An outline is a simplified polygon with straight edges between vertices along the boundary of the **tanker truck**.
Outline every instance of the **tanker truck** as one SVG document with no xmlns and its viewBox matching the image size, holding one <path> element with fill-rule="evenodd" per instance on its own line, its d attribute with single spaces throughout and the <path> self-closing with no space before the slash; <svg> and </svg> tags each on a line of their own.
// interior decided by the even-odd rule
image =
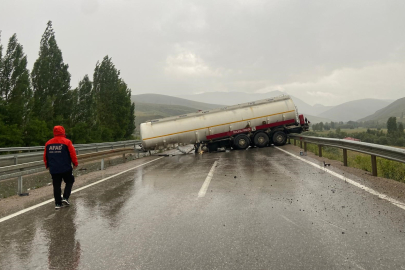
<svg viewBox="0 0 405 270">
<path fill-rule="evenodd" d="M 194 144 L 196 151 L 199 149 L 210 152 L 215 151 L 219 148 L 230 148 L 242 150 L 250 147 L 265 147 L 272 144 L 279 146 L 286 144 L 287 140 L 287 134 L 292 133 L 300 133 L 308 130 L 308 121 L 302 114 L 298 114 L 297 109 L 292 100 L 287 94 L 283 96 L 272 98 L 210 110 L 201 111 L 193 113 L 160 119 L 150 120 L 140 125 L 140 132 L 142 139 L 142 148 L 146 151 L 151 150 L 155 150 L 176 144 Z"/>
</svg>

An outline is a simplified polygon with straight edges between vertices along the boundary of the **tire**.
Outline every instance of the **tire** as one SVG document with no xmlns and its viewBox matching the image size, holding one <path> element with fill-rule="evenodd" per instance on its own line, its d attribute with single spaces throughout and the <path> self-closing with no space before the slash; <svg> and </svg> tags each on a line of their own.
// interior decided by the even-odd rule
<svg viewBox="0 0 405 270">
<path fill-rule="evenodd" d="M 287 134 L 282 131 L 277 131 L 273 134 L 272 139 L 272 140 L 275 146 L 281 146 L 286 144 L 287 140 Z"/>
<path fill-rule="evenodd" d="M 237 149 L 243 150 L 248 148 L 251 142 L 250 141 L 249 137 L 244 134 L 239 134 L 234 138 L 233 143 L 234 147 Z"/>
<path fill-rule="evenodd" d="M 255 134 L 253 142 L 254 142 L 254 145 L 260 148 L 262 148 L 268 145 L 269 143 L 269 139 L 268 135 L 264 132 L 259 132 Z"/>
<path fill-rule="evenodd" d="M 198 150 L 200 145 L 201 144 L 195 144 L 194 146 L 195 150 L 194 148 L 195 154 L 197 154 L 200 152 Z"/>
<path fill-rule="evenodd" d="M 208 149 L 210 153 L 212 152 L 216 152 L 218 148 L 218 143 L 212 143 L 208 144 Z"/>
</svg>

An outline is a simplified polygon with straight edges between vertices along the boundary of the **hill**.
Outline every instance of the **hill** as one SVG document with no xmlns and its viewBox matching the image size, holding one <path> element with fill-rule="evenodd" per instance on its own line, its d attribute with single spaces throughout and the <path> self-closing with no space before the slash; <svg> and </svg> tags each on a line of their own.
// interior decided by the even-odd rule
<svg viewBox="0 0 405 270">
<path fill-rule="evenodd" d="M 135 122 L 137 132 L 139 132 L 139 127 L 140 123 L 146 122 L 147 120 L 151 120 L 156 119 L 179 115 L 195 112 L 199 110 L 191 107 L 177 105 L 159 104 L 150 103 L 138 102 L 140 99 L 135 96 L 131 96 L 136 99 L 135 106 L 135 113 L 136 117 Z M 311 123 L 330 122 L 331 120 L 319 117 L 305 114 Z M 198 103 L 199 102 L 189 101 L 184 99 L 180 99 L 174 98 L 177 103 L 192 104 Z M 148 96 L 144 97 L 140 100 L 148 100 L 158 102 L 166 102 L 158 98 L 153 100 L 153 97 Z M 169 96 L 164 96 L 168 100 L 174 100 Z M 204 106 L 209 106 L 213 104 L 200 103 L 206 105 Z M 212 106 L 218 106 L 217 104 Z"/>
<path fill-rule="evenodd" d="M 172 116 L 180 115 L 195 112 L 199 110 L 184 106 L 175 105 L 157 104 L 147 103 L 135 102 L 135 116 L 136 114 L 135 122 L 136 128 L 139 132 L 139 125 L 145 121 Z"/>
<path fill-rule="evenodd" d="M 316 113 L 314 114 L 319 115 L 328 110 L 333 108 L 335 106 L 325 106 L 321 104 L 316 104 L 312 106 L 316 112 Z"/>
<path fill-rule="evenodd" d="M 362 99 L 360 100 L 356 100 L 344 103 L 336 106 L 324 112 L 316 115 L 318 116 L 331 119 L 331 120 L 339 122 L 340 121 L 346 122 L 352 120 L 350 121 L 355 121 L 359 119 L 363 118 L 387 106 L 390 102 L 386 100 L 370 99 Z"/>
<path fill-rule="evenodd" d="M 279 91 L 273 91 L 265 93 L 255 93 L 233 92 L 208 92 L 200 94 L 190 95 L 184 95 L 180 97 L 191 100 L 196 100 L 209 103 L 213 102 L 228 105 L 233 105 L 264 99 L 279 96 L 287 93 Z M 305 102 L 300 99 L 290 95 L 298 109 L 300 113 L 312 115 L 317 115 L 322 112 L 330 108 L 330 107 L 317 104 L 319 105 L 312 106 Z"/>
<path fill-rule="evenodd" d="M 184 107 L 194 108 L 194 111 L 202 110 L 206 110 L 224 107 L 226 105 L 212 104 L 195 101 L 185 99 L 166 95 L 154 94 L 141 94 L 139 95 L 131 95 L 131 101 L 137 103 L 160 104 L 171 105 L 186 106 Z"/>
<path fill-rule="evenodd" d="M 360 119 L 357 121 L 381 121 L 385 122 L 387 121 L 389 117 L 395 117 L 399 118 L 398 121 L 405 122 L 405 97 L 404 97 L 393 102 L 387 106 L 375 112 L 375 113 Z"/>
</svg>

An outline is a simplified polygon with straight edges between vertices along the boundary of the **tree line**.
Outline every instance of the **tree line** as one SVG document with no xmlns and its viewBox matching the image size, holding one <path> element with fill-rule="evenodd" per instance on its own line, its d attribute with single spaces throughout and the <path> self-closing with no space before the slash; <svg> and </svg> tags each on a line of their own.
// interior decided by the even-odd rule
<svg viewBox="0 0 405 270">
<path fill-rule="evenodd" d="M 110 57 L 106 56 L 101 61 L 96 63 L 92 80 L 86 74 L 80 82 L 77 88 L 71 90 L 70 81 L 69 65 L 64 63 L 62 53 L 57 44 L 51 20 L 49 21 L 40 42 L 39 56 L 34 64 L 31 73 L 27 67 L 27 57 L 15 34 L 10 38 L 5 53 L 0 41 L 0 147 L 23 146 L 31 146 L 42 145 L 53 136 L 52 130 L 54 125 L 63 125 L 69 138 L 75 143 L 87 143 L 130 139 L 135 129 L 135 105 L 131 101 L 131 91 L 120 75 L 120 71 L 115 67 Z"/>
<path fill-rule="evenodd" d="M 326 135 L 326 136 L 332 138 L 338 138 L 342 139 L 346 137 L 352 137 L 360 140 L 366 142 L 384 145 L 396 146 L 405 147 L 405 139 L 404 124 L 401 122 L 397 122 L 397 117 L 390 117 L 387 121 L 385 126 L 387 129 L 386 133 L 381 130 L 381 128 L 377 128 L 377 130 L 369 129 L 369 128 L 364 132 L 357 132 L 349 133 L 341 131 L 342 126 L 335 122 L 327 123 L 320 123 L 312 125 L 313 132 L 306 133 L 306 135 L 310 135 L 319 136 L 316 131 L 330 130 Z M 333 131 L 330 129 L 335 129 Z"/>
<path fill-rule="evenodd" d="M 321 122 L 316 124 L 312 124 L 311 126 L 314 131 L 322 131 L 324 130 L 329 131 L 329 130 L 338 128 L 345 129 L 353 129 L 361 127 L 366 128 L 374 128 L 379 129 L 386 128 L 386 123 L 381 121 L 375 121 L 371 120 L 369 121 L 359 122 L 355 121 L 351 121 L 345 122 L 341 121 L 339 122 L 335 122 L 331 121 L 330 123 L 328 122 Z"/>
</svg>

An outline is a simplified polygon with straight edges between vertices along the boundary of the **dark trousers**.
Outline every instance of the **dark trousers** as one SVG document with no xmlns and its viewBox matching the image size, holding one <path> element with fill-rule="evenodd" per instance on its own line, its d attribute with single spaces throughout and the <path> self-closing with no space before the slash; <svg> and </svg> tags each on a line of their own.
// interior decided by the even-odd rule
<svg viewBox="0 0 405 270">
<path fill-rule="evenodd" d="M 60 204 L 62 203 L 61 198 L 61 188 L 62 178 L 65 183 L 65 187 L 63 195 L 63 198 L 68 199 L 69 199 L 74 181 L 74 177 L 72 173 L 72 170 L 71 170 L 64 173 L 56 174 L 52 174 L 53 186 L 55 202 L 55 204 Z"/>
</svg>

